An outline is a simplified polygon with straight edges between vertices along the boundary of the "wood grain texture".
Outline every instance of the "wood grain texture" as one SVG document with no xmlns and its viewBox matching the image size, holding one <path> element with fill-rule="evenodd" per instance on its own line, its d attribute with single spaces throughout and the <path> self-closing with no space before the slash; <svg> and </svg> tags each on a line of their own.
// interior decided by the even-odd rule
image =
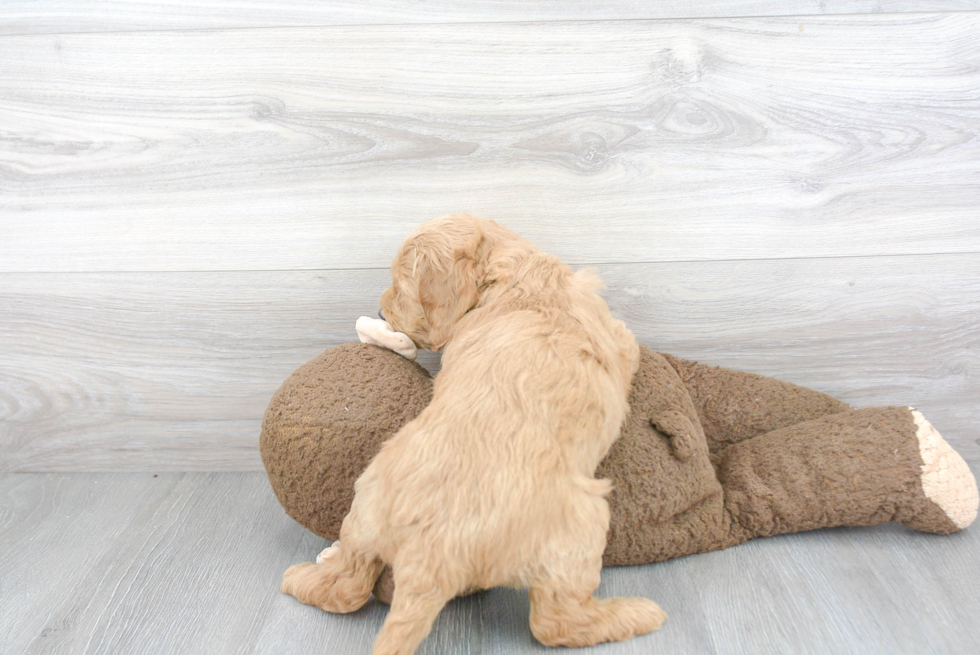
<svg viewBox="0 0 980 655">
<path fill-rule="evenodd" d="M 800 16 L 834 14 L 963 11 L 980 9 L 978 0 L 768 0 L 663 0 L 656 2 L 632 2 L 628 0 L 607 0 L 600 3 L 587 0 L 549 0 L 530 3 L 516 0 L 430 0 L 424 3 L 408 3 L 395 0 L 332 0 L 327 3 L 312 3 L 299 0 L 248 0 L 231 3 L 220 0 L 210 0 L 188 3 L 177 0 L 148 2 L 95 0 L 6 0 L 0 7 L 0 35 L 121 31 L 172 30 L 374 24 L 605 20 L 764 16 Z"/>
<path fill-rule="evenodd" d="M 302 605 L 277 590 L 282 571 L 291 564 L 310 559 L 326 544 L 284 515 L 262 474 L 103 474 L 0 474 L 0 589 L 0 648 L 11 655 L 46 653 L 79 655 L 149 652 L 162 655 L 235 654 L 368 653 L 387 608 L 373 602 L 357 613 L 339 617 Z M 599 595 L 643 595 L 657 600 L 671 617 L 657 634 L 580 652 L 612 655 L 677 654 L 943 653 L 947 655 L 971 655 L 980 649 L 980 634 L 972 626 L 980 607 L 976 586 L 980 576 L 980 531 L 975 527 L 947 537 L 916 533 L 895 525 L 870 528 L 825 530 L 753 541 L 735 548 L 647 566 L 605 569 Z M 527 592 L 498 589 L 451 602 L 441 614 L 419 655 L 543 653 L 527 627 Z"/>
<path fill-rule="evenodd" d="M 636 262 L 980 252 L 979 138 L 980 13 L 793 18 L 382 26 L 67 35 L 9 36 L 0 39 L 0 271 L 100 271 L 265 270 L 381 267 L 414 225 L 447 211 L 473 211 L 503 221 L 541 246 L 572 262 Z"/>
<path fill-rule="evenodd" d="M 809 654 L 842 653 L 969 653 L 977 648 L 978 633 L 972 628 L 971 608 L 977 597 L 974 587 L 980 579 L 980 571 L 974 572 L 967 543 L 979 543 L 977 530 L 968 530 L 949 541 L 934 535 L 915 534 L 898 526 L 890 525 L 871 528 L 839 528 L 753 541 L 742 547 L 717 552 L 691 571 L 691 587 L 697 589 L 708 628 L 718 646 L 717 653 L 737 655 L 758 650 L 758 635 L 767 635 L 767 652 Z M 936 598 L 937 602 L 921 602 L 926 598 Z"/>
<path fill-rule="evenodd" d="M 30 623 L 10 623 L 5 653 L 218 653 L 247 652 L 259 632 L 264 614 L 279 600 L 277 587 L 282 568 L 298 558 L 297 549 L 311 550 L 323 542 L 284 517 L 261 473 L 243 482 L 242 477 L 132 475 L 28 477 L 19 485 L 42 497 L 52 481 L 75 492 L 54 497 L 58 513 L 39 524 L 51 534 L 43 549 L 24 539 L 23 530 L 8 531 L 4 538 L 20 547 L 16 558 L 4 560 L 29 566 L 4 566 L 4 605 L 33 618 Z M 90 505 L 95 492 L 119 502 L 135 497 L 137 511 L 122 515 Z M 57 566 L 73 567 L 74 577 L 67 581 L 57 575 Z M 60 539 L 59 529 L 78 523 L 80 528 Z M 18 515 L 28 508 L 29 497 L 16 510 Z M 30 515 L 20 520 L 33 528 Z M 82 524 L 79 514 L 90 519 Z"/>
<path fill-rule="evenodd" d="M 357 339 L 352 326 L 358 315 L 374 315 L 378 297 L 390 281 L 387 270 L 356 271 L 51 274 L 7 274 L 0 276 L 0 442 L 0 471 L 137 470 L 259 470 L 257 438 L 261 416 L 273 392 L 294 369 L 329 347 Z M 770 375 L 833 394 L 857 406 L 913 404 L 967 457 L 980 458 L 980 417 L 975 399 L 980 395 L 980 257 L 970 255 L 607 265 L 598 268 L 608 285 L 606 294 L 613 313 L 626 321 L 644 346 L 710 363 Z M 428 352 L 424 363 L 438 371 L 438 357 Z"/>
<path fill-rule="evenodd" d="M 63 600 L 67 590 L 81 588 L 91 591 L 107 586 L 111 589 L 117 581 L 106 577 L 105 562 L 119 554 L 111 549 L 146 503 L 163 503 L 170 490 L 160 491 L 161 485 L 134 484 L 133 476 L 82 477 L 73 475 L 43 476 L 10 475 L 0 478 L 0 582 L 0 651 L 8 654 L 40 651 L 26 646 L 35 637 L 42 643 L 78 626 L 70 615 L 51 622 L 52 613 Z"/>
</svg>

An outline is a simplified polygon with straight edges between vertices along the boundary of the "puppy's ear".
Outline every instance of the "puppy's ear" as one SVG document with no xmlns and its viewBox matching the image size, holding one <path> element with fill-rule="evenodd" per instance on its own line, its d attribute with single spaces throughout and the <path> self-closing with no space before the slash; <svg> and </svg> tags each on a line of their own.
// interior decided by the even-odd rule
<svg viewBox="0 0 980 655">
<path fill-rule="evenodd" d="M 438 351 L 449 341 L 457 321 L 477 303 L 484 267 L 479 253 L 484 235 L 479 231 L 464 242 L 455 246 L 451 256 L 440 257 L 440 261 L 423 261 L 428 258 L 424 255 L 419 263 L 418 279 L 419 298 L 422 309 L 429 326 L 429 339 L 432 350 Z"/>
</svg>

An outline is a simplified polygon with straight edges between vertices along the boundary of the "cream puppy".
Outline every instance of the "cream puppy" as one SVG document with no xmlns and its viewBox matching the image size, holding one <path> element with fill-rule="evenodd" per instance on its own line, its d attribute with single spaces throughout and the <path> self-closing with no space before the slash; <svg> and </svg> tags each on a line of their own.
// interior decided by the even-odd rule
<svg viewBox="0 0 980 655">
<path fill-rule="evenodd" d="M 430 406 L 389 440 L 358 480 L 352 508 L 343 523 L 339 541 L 315 564 L 302 564 L 285 571 L 281 590 L 329 612 L 351 612 L 365 604 L 384 563 L 391 565 L 396 585 L 391 610 L 374 644 L 374 655 L 413 654 L 443 607 L 453 597 L 468 590 L 501 586 L 528 587 L 531 605 L 530 628 L 537 639 L 547 645 L 583 646 L 628 638 L 657 629 L 667 617 L 654 602 L 641 598 L 595 599 L 609 520 L 609 481 L 594 479 L 594 471 L 616 438 L 627 411 L 627 397 L 639 357 L 638 346 L 622 322 L 613 319 L 598 291 L 603 284 L 592 271 L 574 271 L 498 224 L 468 215 L 450 215 L 421 225 L 400 247 L 392 267 L 392 285 L 381 297 L 382 318 L 420 348 L 445 351 Z"/>
</svg>

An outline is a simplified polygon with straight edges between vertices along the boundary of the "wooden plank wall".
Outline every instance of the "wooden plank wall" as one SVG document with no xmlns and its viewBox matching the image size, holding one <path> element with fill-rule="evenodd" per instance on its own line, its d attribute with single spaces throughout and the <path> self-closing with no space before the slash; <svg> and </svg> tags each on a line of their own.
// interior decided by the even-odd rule
<svg viewBox="0 0 980 655">
<path fill-rule="evenodd" d="M 295 367 L 332 345 L 352 340 L 355 317 L 374 313 L 394 248 L 416 224 L 447 211 L 471 211 L 503 222 L 569 262 L 597 266 L 607 282 L 609 303 L 647 346 L 704 361 L 776 376 L 834 394 L 856 405 L 915 404 L 969 458 L 980 458 L 980 2 L 809 2 L 605 3 L 427 2 L 424 10 L 397 3 L 205 2 L 177 12 L 175 3 L 13 2 L 0 5 L 0 471 L 257 470 L 257 428 L 271 393 Z"/>
</svg>

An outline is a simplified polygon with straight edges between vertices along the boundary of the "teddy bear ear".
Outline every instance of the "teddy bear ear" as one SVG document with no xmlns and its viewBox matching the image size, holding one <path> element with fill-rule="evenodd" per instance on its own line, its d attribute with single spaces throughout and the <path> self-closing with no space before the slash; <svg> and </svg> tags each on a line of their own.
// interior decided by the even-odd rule
<svg viewBox="0 0 980 655">
<path fill-rule="evenodd" d="M 659 413 L 650 419 L 651 425 L 658 431 L 669 437 L 673 456 L 680 461 L 685 461 L 691 458 L 697 450 L 699 443 L 705 443 L 706 439 L 702 430 L 698 427 L 684 414 L 675 410 L 670 410 Z"/>
</svg>

